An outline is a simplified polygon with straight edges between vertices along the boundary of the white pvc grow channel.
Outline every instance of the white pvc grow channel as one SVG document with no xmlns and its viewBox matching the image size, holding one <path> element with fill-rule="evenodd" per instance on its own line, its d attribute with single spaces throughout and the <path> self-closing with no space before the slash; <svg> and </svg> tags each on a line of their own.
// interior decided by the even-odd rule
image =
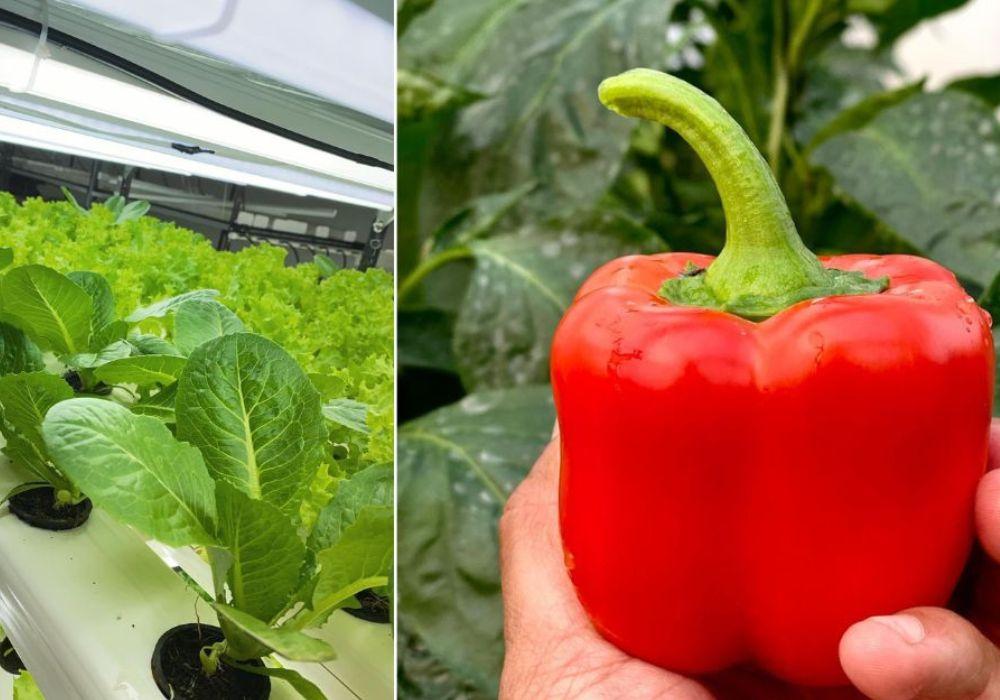
<svg viewBox="0 0 1000 700">
<path fill-rule="evenodd" d="M 51 700 L 148 700 L 162 697 L 151 675 L 150 662 L 154 645 L 162 633 L 179 624 L 197 621 L 216 624 L 214 613 L 188 584 L 134 531 L 116 522 L 96 507 L 87 523 L 74 531 L 54 532 L 29 527 L 7 511 L 6 505 L 0 511 L 0 622 L 44 695 Z M 381 700 L 392 696 L 393 645 L 390 626 L 363 622 L 339 610 L 318 634 L 333 645 L 339 658 L 323 664 L 281 662 L 313 681 L 330 700 Z M 204 585 L 206 571 L 203 563 L 192 550 L 175 550 L 153 545 L 168 561 L 172 560 Z M 24 481 L 4 457 L 0 457 L 0 493 Z M 272 678 L 272 700 L 291 700 L 301 697 L 284 682 Z"/>
</svg>

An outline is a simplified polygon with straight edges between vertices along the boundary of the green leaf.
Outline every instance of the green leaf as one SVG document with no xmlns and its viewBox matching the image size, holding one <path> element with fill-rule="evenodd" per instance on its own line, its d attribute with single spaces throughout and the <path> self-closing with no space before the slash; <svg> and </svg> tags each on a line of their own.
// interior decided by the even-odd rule
<svg viewBox="0 0 1000 700">
<path fill-rule="evenodd" d="M 116 340 L 94 353 L 80 353 L 66 357 L 64 361 L 67 366 L 78 369 L 92 369 L 106 364 L 112 361 L 129 357 L 132 351 L 132 347 L 126 340 Z"/>
<path fill-rule="evenodd" d="M 469 700 L 496 700 L 496 692 L 484 692 L 466 680 L 459 678 L 428 650 L 420 638 L 400 623 L 397 630 L 398 687 L 400 700 L 420 698 L 447 698 Z"/>
<path fill-rule="evenodd" d="M 116 225 L 129 221 L 137 220 L 146 214 L 150 208 L 150 203 L 146 201 L 136 200 L 123 206 L 116 216 L 115 221 Z"/>
<path fill-rule="evenodd" d="M 175 382 L 146 397 L 139 400 L 132 404 L 130 408 L 135 414 L 152 416 L 169 425 L 176 423 L 175 408 L 177 383 Z"/>
<path fill-rule="evenodd" d="M 242 322 L 233 312 L 217 301 L 200 299 L 187 301 L 177 307 L 174 322 L 174 340 L 178 349 L 185 355 L 189 355 L 197 346 L 215 338 L 234 333 L 245 332 L 246 328 Z"/>
<path fill-rule="evenodd" d="M 211 299 L 219 295 L 218 290 L 208 289 L 198 289 L 161 300 L 136 310 L 124 320 L 134 324 L 150 318 L 162 318 L 186 301 L 197 299 Z"/>
<path fill-rule="evenodd" d="M 534 182 L 528 182 L 518 186 L 507 192 L 481 196 L 470 201 L 458 212 L 445 221 L 432 235 L 432 252 L 438 252 L 451 247 L 467 244 L 490 234 L 501 220 L 537 186 Z"/>
<path fill-rule="evenodd" d="M 93 308 L 92 329 L 95 332 L 116 320 L 116 308 L 113 292 L 107 280 L 101 275 L 94 272 L 83 271 L 69 272 L 67 277 L 85 291 L 91 299 Z"/>
<path fill-rule="evenodd" d="M 280 627 L 272 627 L 267 623 L 241 610 L 225 604 L 216 603 L 212 606 L 220 616 L 224 618 L 242 632 L 260 644 L 291 660 L 304 661 L 323 661 L 332 659 L 336 656 L 332 648 L 325 642 L 292 629 Z"/>
<path fill-rule="evenodd" d="M 32 675 L 27 670 L 21 671 L 13 683 L 13 700 L 46 700 L 37 686 Z"/>
<path fill-rule="evenodd" d="M 583 221 L 525 228 L 518 233 L 474 242 L 471 247 L 476 260 L 476 267 L 455 324 L 454 353 L 464 383 L 473 390 L 545 382 L 548 377 L 548 351 L 555 328 L 578 288 L 594 269 L 612 259 L 628 253 L 648 252 L 662 246 L 651 234 L 637 234 L 633 224 L 626 222 L 617 214 L 603 213 Z"/>
<path fill-rule="evenodd" d="M 461 677 L 475 683 L 483 692 L 496 694 L 502 658 L 502 610 L 498 564 L 497 523 L 507 498 L 524 476 L 550 438 L 555 417 L 548 385 L 471 394 L 460 402 L 403 425 L 398 441 L 398 581 L 400 601 L 400 623 L 419 635 L 431 653 Z"/>
<path fill-rule="evenodd" d="M 12 248 L 6 247 L 0 247 L 0 271 L 4 270 L 12 265 L 14 260 L 14 252 Z"/>
<path fill-rule="evenodd" d="M 1000 128 L 990 108 L 967 94 L 948 92 L 917 95 L 881 113 L 861 129 L 833 137 L 814 151 L 813 160 L 828 169 L 841 190 L 916 248 L 982 288 L 991 282 L 1000 264 Z"/>
<path fill-rule="evenodd" d="M 431 7 L 436 0 L 402 0 L 398 3 L 397 26 L 397 36 L 402 36 L 412 20 Z"/>
<path fill-rule="evenodd" d="M 899 79 L 889 52 L 877 52 L 865 49 L 848 47 L 837 41 L 828 46 L 809 61 L 803 74 L 804 86 L 798 93 L 794 109 L 793 132 L 800 143 L 809 143 L 820 130 L 839 114 L 849 110 L 869 97 L 886 91 L 886 84 L 889 79 Z"/>
<path fill-rule="evenodd" d="M 849 9 L 866 13 L 878 30 L 880 43 L 885 46 L 892 44 L 899 37 L 922 21 L 964 5 L 969 0 L 850 0 Z"/>
<path fill-rule="evenodd" d="M 129 324 L 122 320 L 116 320 L 96 330 L 91 339 L 91 347 L 104 348 L 116 341 L 125 339 L 129 329 Z"/>
<path fill-rule="evenodd" d="M 318 687 L 295 670 L 286 668 L 253 666 L 230 661 L 229 664 L 247 672 L 281 679 L 287 683 L 306 700 L 327 700 L 327 696 Z"/>
<path fill-rule="evenodd" d="M 19 329 L 6 323 L 0 322 L 0 375 L 23 372 L 29 372 L 42 369 L 44 365 L 42 355 L 37 346 Z"/>
<path fill-rule="evenodd" d="M 393 506 L 393 469 L 388 466 L 376 465 L 365 468 L 339 483 L 335 497 L 321 510 L 308 541 L 308 548 L 316 553 L 337 543 L 345 529 L 355 522 L 360 511 L 367 506 Z"/>
<path fill-rule="evenodd" d="M 894 90 L 872 94 L 839 113 L 816 132 L 809 144 L 810 149 L 815 148 L 836 135 L 860 129 L 885 110 L 922 92 L 923 80 Z"/>
<path fill-rule="evenodd" d="M 398 345 L 398 362 L 400 367 L 412 367 L 451 372 L 456 372 L 454 356 L 452 352 L 451 341 L 454 324 L 454 316 L 442 310 L 433 308 L 409 309 L 398 309 L 397 323 Z"/>
<path fill-rule="evenodd" d="M 234 334 L 221 337 L 200 346 L 192 353 L 179 382 L 176 407 L 178 437 L 199 447 L 214 478 L 227 481 L 252 496 L 267 501 L 290 516 L 298 512 L 300 495 L 321 463 L 327 431 L 321 411 L 319 394 L 293 359 L 278 345 L 262 337 L 250 334 Z"/>
<path fill-rule="evenodd" d="M 452 122 L 439 128 L 422 191 L 420 220 L 434 224 L 473 197 L 511 189 L 529 181 L 539 181 L 538 201 L 548 209 L 591 203 L 609 188 L 635 125 L 605 110 L 596 98 L 597 85 L 606 77 L 635 66 L 661 67 L 666 53 L 663 35 L 672 0 L 480 0 L 438 0 L 427 11 L 414 19 L 399 44 L 400 68 L 485 97 L 461 109 Z"/>
<path fill-rule="evenodd" d="M 42 371 L 26 373 L 10 374 L 0 377 L 0 402 L 3 408 L 3 418 L 11 427 L 41 449 L 45 448 L 41 432 L 42 423 L 48 410 L 60 402 L 73 397 L 73 390 L 61 377 Z"/>
<path fill-rule="evenodd" d="M 371 432 L 366 421 L 369 408 L 367 404 L 350 399 L 341 398 L 328 401 L 322 405 L 322 414 L 330 421 L 354 431 L 367 434 Z"/>
<path fill-rule="evenodd" d="M 331 546 L 320 551 L 316 557 L 320 570 L 314 584 L 311 611 L 304 619 L 318 621 L 326 618 L 330 612 L 351 601 L 354 595 L 363 589 L 386 585 L 393 563 L 393 509 L 391 505 L 370 505 L 361 507 L 352 523 L 344 528 L 338 540 Z M 306 624 L 300 619 L 295 622 L 297 627 Z"/>
<path fill-rule="evenodd" d="M 312 261 L 319 270 L 321 278 L 331 277 L 339 268 L 328 255 L 320 253 L 316 253 L 313 257 Z"/>
<path fill-rule="evenodd" d="M 116 194 L 109 197 L 104 201 L 103 206 L 105 207 L 117 217 L 121 212 L 125 205 L 125 199 L 122 195 Z"/>
<path fill-rule="evenodd" d="M 73 354 L 87 350 L 91 331 L 91 321 L 93 314 L 93 304 L 87 292 L 68 278 L 52 269 L 39 265 L 28 265 L 10 270 L 0 281 L 0 302 L 4 315 L 23 331 L 44 350 L 50 350 L 64 354 Z"/>
<path fill-rule="evenodd" d="M 75 398 L 60 403 L 49 410 L 42 427 L 45 443 L 56 465 L 100 507 L 116 518 L 171 546 L 210 545 L 216 541 L 213 535 L 216 512 L 214 484 L 197 449 L 176 440 L 162 422 L 150 417 L 134 415 L 126 408 L 112 401 L 90 398 Z"/>
<path fill-rule="evenodd" d="M 955 90 L 968 93 L 975 96 L 993 106 L 1000 106 L 1000 75 L 990 75 L 988 76 L 976 76 L 955 81 L 947 86 L 949 90 Z"/>
<path fill-rule="evenodd" d="M 83 208 L 78 202 L 72 192 L 66 186 L 61 186 L 60 189 L 66 200 L 75 208 L 77 212 L 84 215 L 89 214 L 88 210 Z"/>
<path fill-rule="evenodd" d="M 49 483 L 66 489 L 65 479 L 50 466 L 50 458 L 41 431 L 42 424 L 46 414 L 52 406 L 73 396 L 73 391 L 62 378 L 42 371 L 27 373 L 11 374 L 0 377 L 0 403 L 3 417 L 2 426 L 6 443 L 4 450 L 14 463 L 27 469 Z"/>
<path fill-rule="evenodd" d="M 397 74 L 397 114 L 400 122 L 422 121 L 438 115 L 457 110 L 481 98 L 481 95 L 447 83 L 428 74 L 406 70 L 399 70 Z"/>
<path fill-rule="evenodd" d="M 296 590 L 306 551 L 291 520 L 273 506 L 263 501 L 252 499 L 240 490 L 224 482 L 219 482 L 216 487 L 218 541 L 233 556 L 227 577 L 233 605 L 253 617 L 269 622 L 282 611 Z"/>
<path fill-rule="evenodd" d="M 116 359 L 97 367 L 94 371 L 97 378 L 108 384 L 134 384 L 138 386 L 168 385 L 176 381 L 184 369 L 187 362 L 186 358 L 173 355 L 133 355 L 133 356 Z"/>
<path fill-rule="evenodd" d="M 345 391 L 346 385 L 342 378 L 335 376 L 316 373 L 310 373 L 308 376 L 310 381 L 320 394 L 322 400 L 329 400 L 343 396 Z"/>
<path fill-rule="evenodd" d="M 164 355 L 183 356 L 177 347 L 161 336 L 148 334 L 133 334 L 128 336 L 127 340 L 132 348 L 132 355 Z"/>
</svg>

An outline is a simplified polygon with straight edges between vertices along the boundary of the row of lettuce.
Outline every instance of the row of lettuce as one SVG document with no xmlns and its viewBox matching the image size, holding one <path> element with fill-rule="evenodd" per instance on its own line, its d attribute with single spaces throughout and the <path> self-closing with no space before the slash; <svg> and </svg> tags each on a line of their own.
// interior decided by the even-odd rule
<svg viewBox="0 0 1000 700">
<path fill-rule="evenodd" d="M 212 674 L 221 662 L 240 668 L 274 652 L 295 660 L 320 661 L 334 657 L 333 648 L 303 631 L 322 625 L 333 611 L 352 602 L 359 591 L 387 587 L 392 556 L 392 281 L 384 271 L 340 271 L 324 278 L 314 264 L 285 267 L 283 250 L 265 244 L 233 253 L 216 251 L 199 235 L 149 217 L 127 219 L 101 204 L 85 212 L 69 203 L 24 202 L 0 194 L 0 401 L 5 453 L 29 487 L 51 485 L 56 507 L 89 500 L 117 519 L 168 545 L 202 547 L 211 565 L 215 590 L 210 599 L 226 638 L 201 655 L 204 670 Z M 288 681 L 306 697 L 323 697 L 307 680 L 285 668 L 266 671 Z"/>
</svg>

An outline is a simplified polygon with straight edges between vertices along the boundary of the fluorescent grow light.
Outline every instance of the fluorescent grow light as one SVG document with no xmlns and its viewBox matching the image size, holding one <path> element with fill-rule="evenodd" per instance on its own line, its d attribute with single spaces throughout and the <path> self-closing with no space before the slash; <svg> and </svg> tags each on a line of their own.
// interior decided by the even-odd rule
<svg viewBox="0 0 1000 700">
<path fill-rule="evenodd" d="M 391 22 L 377 16 L 350 0 L 283 0 L 279 3 L 243 2 L 236 0 L 175 0 L 169 4 L 170 12 L 164 12 L 162 3 L 136 2 L 132 0 L 77 0 L 79 4 L 111 18 L 140 28 L 161 41 L 185 46 L 307 91 L 390 123 L 394 120 L 394 60 L 395 32 Z"/>
<path fill-rule="evenodd" d="M 301 185 L 288 180 L 173 154 L 123 143 L 107 138 L 95 136 L 15 117 L 0 114 L 0 140 L 24 146 L 59 152 L 183 175 L 194 175 L 220 181 L 257 187 L 303 196 L 312 196 L 386 210 L 392 208 L 392 196 L 388 193 L 376 193 L 369 197 L 359 196 L 349 191 L 355 188 L 349 183 L 338 183 L 319 178 L 311 178 L 315 184 Z"/>
<path fill-rule="evenodd" d="M 33 53 L 8 45 L 0 45 L 0 87 L 24 93 L 166 132 L 179 134 L 200 145 L 219 147 L 288 165 L 391 193 L 394 187 L 394 172 L 385 169 L 362 164 L 346 158 L 319 150 L 249 125 L 160 91 L 91 71 L 50 58 L 41 58 L 32 80 Z M 187 159 L 191 166 L 183 168 L 199 175 L 194 165 L 195 159 Z"/>
</svg>

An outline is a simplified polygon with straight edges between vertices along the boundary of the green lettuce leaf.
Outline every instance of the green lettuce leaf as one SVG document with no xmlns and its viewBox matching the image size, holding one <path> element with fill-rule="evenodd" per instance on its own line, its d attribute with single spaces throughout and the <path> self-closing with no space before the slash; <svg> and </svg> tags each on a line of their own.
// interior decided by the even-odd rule
<svg viewBox="0 0 1000 700">
<path fill-rule="evenodd" d="M 138 386 L 169 385 L 176 381 L 187 363 L 186 358 L 174 355 L 136 355 L 113 360 L 96 368 L 95 375 L 98 379 L 108 384 L 134 384 Z"/>
<path fill-rule="evenodd" d="M 232 604 L 240 610 L 256 618 L 269 621 L 284 609 L 297 587 L 306 551 L 290 519 L 269 503 L 251 498 L 241 491 L 225 482 L 219 482 L 216 486 L 218 537 L 220 544 L 227 548 L 232 557 L 232 563 L 228 570 L 227 580 L 232 596 Z"/>
<path fill-rule="evenodd" d="M 333 649 L 325 642 L 292 629 L 271 626 L 265 622 L 241 610 L 225 604 L 215 603 L 213 607 L 219 615 L 242 632 L 260 644 L 290 659 L 302 661 L 322 661 L 336 658 Z"/>
<path fill-rule="evenodd" d="M 246 328 L 240 319 L 223 304 L 211 299 L 192 299 L 184 302 L 177 307 L 174 322 L 174 340 L 179 350 L 185 355 L 189 355 L 195 348 L 212 339 L 234 333 L 245 332 Z"/>
<path fill-rule="evenodd" d="M 369 408 L 366 404 L 351 399 L 339 398 L 325 402 L 322 407 L 322 412 L 325 418 L 337 424 L 358 432 L 367 434 L 371 432 L 366 421 Z"/>
<path fill-rule="evenodd" d="M 306 488 L 322 460 L 326 429 L 321 412 L 319 395 L 297 363 L 277 344 L 253 334 L 234 334 L 221 337 L 200 346 L 192 353 L 178 383 L 176 411 L 178 437 L 200 448 L 212 477 L 232 484 L 254 498 L 263 499 L 293 518 L 297 514 L 301 492 Z"/>
<path fill-rule="evenodd" d="M 163 423 L 154 418 L 136 415 L 117 403 L 93 398 L 75 398 L 60 403 L 49 410 L 42 427 L 45 443 L 55 463 L 100 507 L 116 518 L 170 546 L 215 544 L 215 487 L 197 450 L 174 439 Z"/>
<path fill-rule="evenodd" d="M 63 354 L 73 354 L 87 350 L 94 310 L 91 298 L 86 291 L 67 277 L 50 268 L 38 265 L 28 265 L 13 269 L 0 280 L 0 303 L 4 316 L 20 328 L 43 349 Z"/>
<path fill-rule="evenodd" d="M 197 299 L 210 299 L 218 296 L 218 291 L 211 289 L 197 289 L 163 299 L 147 306 L 139 308 L 132 312 L 125 320 L 134 324 L 150 318 L 162 318 L 182 304 L 187 301 Z"/>
<path fill-rule="evenodd" d="M 93 308 L 92 331 L 96 331 L 116 320 L 116 311 L 114 295 L 109 283 L 103 276 L 95 272 L 83 271 L 75 271 L 67 274 L 67 278 L 76 284 L 86 292 L 91 299 Z"/>
</svg>

